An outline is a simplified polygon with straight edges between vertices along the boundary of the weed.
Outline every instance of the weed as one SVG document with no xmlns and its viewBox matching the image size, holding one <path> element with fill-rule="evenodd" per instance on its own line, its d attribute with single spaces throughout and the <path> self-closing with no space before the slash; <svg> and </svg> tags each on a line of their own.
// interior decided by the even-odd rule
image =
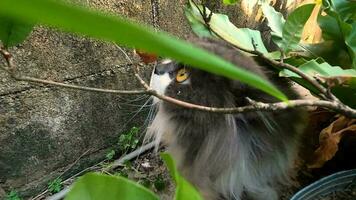
<svg viewBox="0 0 356 200">
<path fill-rule="evenodd" d="M 156 190 L 159 191 L 163 191 L 166 187 L 166 183 L 162 176 L 160 175 L 158 175 L 153 182 L 153 184 Z"/>
<path fill-rule="evenodd" d="M 57 193 L 62 190 L 63 186 L 61 182 L 62 182 L 62 179 L 58 178 L 54 179 L 53 181 L 49 182 L 48 187 L 48 191 L 52 193 Z"/>
<path fill-rule="evenodd" d="M 115 150 L 112 150 L 108 152 L 105 157 L 106 157 L 107 160 L 112 160 L 114 157 L 116 153 Z"/>
<path fill-rule="evenodd" d="M 126 133 L 122 133 L 119 138 L 118 144 L 121 151 L 126 152 L 130 150 L 132 150 L 136 148 L 139 142 L 138 138 L 139 128 L 135 127 L 133 127 Z"/>
<path fill-rule="evenodd" d="M 21 200 L 20 196 L 19 195 L 16 191 L 12 190 L 11 192 L 6 195 L 5 200 Z"/>
</svg>

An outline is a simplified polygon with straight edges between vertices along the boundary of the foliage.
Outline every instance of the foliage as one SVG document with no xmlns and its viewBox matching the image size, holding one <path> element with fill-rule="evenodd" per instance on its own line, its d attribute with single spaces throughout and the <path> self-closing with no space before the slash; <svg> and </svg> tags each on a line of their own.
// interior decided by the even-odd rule
<svg viewBox="0 0 356 200">
<path fill-rule="evenodd" d="M 62 179 L 58 178 L 54 179 L 53 181 L 49 182 L 48 187 L 48 191 L 52 193 L 57 193 L 62 190 L 63 186 L 62 183 Z"/>
<path fill-rule="evenodd" d="M 262 3 L 261 8 L 271 30 L 272 40 L 280 49 L 285 57 L 284 62 L 298 67 L 303 71 L 312 76 L 325 77 L 326 73 L 328 81 L 324 81 L 324 85 L 331 88 L 332 92 L 345 103 L 351 107 L 355 107 L 355 93 L 356 88 L 353 70 L 342 70 L 352 66 L 354 60 L 352 54 L 356 46 L 356 40 L 354 39 L 356 34 L 356 28 L 350 29 L 351 24 L 356 27 L 355 14 L 356 13 L 355 4 L 344 0 L 340 1 L 324 0 L 322 9 L 328 14 L 325 16 L 319 13 L 318 20 L 323 32 L 324 42 L 316 44 L 305 44 L 300 42 L 304 26 L 312 12 L 315 6 L 314 4 L 307 4 L 299 7 L 289 14 L 286 20 L 282 14 L 278 12 L 271 6 L 266 3 Z M 214 37 L 221 38 L 233 44 L 248 50 L 253 50 L 251 39 L 257 44 L 257 50 L 266 56 L 276 60 L 280 59 L 280 53 L 276 52 L 268 52 L 262 42 L 260 33 L 256 30 L 237 28 L 229 22 L 226 15 L 218 14 L 214 13 L 210 14 L 210 10 L 194 3 L 190 1 L 187 6 L 185 12 L 194 32 L 201 37 Z M 307 82 L 294 74 L 294 76 L 287 70 L 283 70 L 280 75 L 290 77 L 295 81 L 311 91 L 313 94 L 318 94 L 317 90 Z M 340 80 L 341 73 L 344 81 L 329 85 L 331 80 Z M 204 9 L 207 15 L 211 15 L 210 21 L 204 20 Z M 335 59 L 335 55 L 338 55 L 339 59 Z M 334 61 L 329 63 L 330 60 Z"/>
<path fill-rule="evenodd" d="M 301 34 L 303 30 L 303 28 L 309 17 L 314 7 L 314 4 L 308 4 L 301 6 L 294 10 L 288 17 L 286 21 L 283 26 L 282 37 L 282 42 L 280 46 L 281 49 L 286 53 L 287 53 L 292 50 L 298 49 L 298 45 L 301 39 Z"/>
<path fill-rule="evenodd" d="M 71 190 L 66 197 L 65 200 L 85 200 L 89 199 L 98 200 L 103 198 L 104 196 L 106 200 L 117 200 L 119 196 L 121 200 L 143 200 L 141 199 L 150 200 L 158 200 L 157 196 L 147 189 L 139 184 L 122 177 L 105 175 L 96 173 L 88 173 L 82 177 L 76 182 Z"/>
<path fill-rule="evenodd" d="M 202 16 L 203 6 L 199 5 L 196 5 L 193 1 L 189 1 L 188 5 L 185 10 L 186 15 L 188 19 L 192 25 L 193 30 L 197 35 L 205 37 L 213 37 L 218 35 L 230 43 L 249 50 L 254 50 L 254 45 L 253 47 L 252 40 L 256 45 L 257 50 L 264 53 L 268 53 L 262 41 L 261 35 L 259 31 L 246 28 L 238 28 L 231 23 L 227 15 L 212 13 L 209 23 L 209 28 L 206 27 L 204 17 Z M 208 8 L 205 8 L 205 17 L 209 16 L 211 12 Z"/>
<path fill-rule="evenodd" d="M 111 150 L 108 152 L 107 153 L 105 156 L 107 160 L 112 160 L 114 157 L 116 153 L 115 150 Z"/>
<path fill-rule="evenodd" d="M 121 134 L 119 138 L 118 144 L 121 151 L 126 152 L 130 150 L 132 150 L 136 148 L 139 142 L 138 136 L 139 130 L 140 129 L 136 127 L 132 127 L 128 132 L 124 133 Z"/>
<path fill-rule="evenodd" d="M 66 200 L 97 199 L 101 199 L 105 196 L 105 200 L 116 200 L 119 196 L 121 200 L 143 200 L 141 199 L 150 200 L 158 200 L 158 197 L 152 192 L 141 185 L 126 178 L 118 176 L 112 176 L 95 173 L 89 173 L 78 179 L 65 199 Z M 177 186 L 176 187 L 175 200 L 201 200 L 202 198 L 192 185 L 186 181 L 183 177 L 180 176 L 175 166 L 173 159 L 167 154 L 162 154 L 161 156 L 165 161 Z M 164 188 L 165 184 L 162 178 L 158 177 L 157 178 L 154 183 L 157 190 L 160 190 Z"/>
<path fill-rule="evenodd" d="M 20 196 L 19 195 L 16 191 L 12 190 L 11 192 L 6 195 L 5 200 L 21 200 Z"/>
<path fill-rule="evenodd" d="M 102 14 L 94 11 L 53 0 L 18 0 L 15 2 L 12 0 L 2 0 L 0 3 L 0 13 L 5 16 L 18 20 L 23 20 L 29 23 L 39 23 L 58 28 L 63 30 L 85 35 L 100 39 L 105 40 L 159 54 L 159 55 L 172 58 L 195 67 L 212 73 L 217 74 L 233 79 L 237 79 L 252 86 L 262 90 L 284 101 L 288 100 L 285 95 L 269 82 L 262 78 L 241 68 L 237 68 L 232 64 L 215 55 L 193 45 L 178 39 L 160 31 L 156 31 L 150 27 L 141 25 L 124 18 L 107 14 Z"/>
</svg>

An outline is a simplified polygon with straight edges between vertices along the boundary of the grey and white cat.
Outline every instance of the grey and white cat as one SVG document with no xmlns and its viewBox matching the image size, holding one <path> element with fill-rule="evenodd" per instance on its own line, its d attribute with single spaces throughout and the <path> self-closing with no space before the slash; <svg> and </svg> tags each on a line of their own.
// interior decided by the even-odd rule
<svg viewBox="0 0 356 200">
<path fill-rule="evenodd" d="M 168 145 L 168 150 L 173 156 L 182 175 L 198 188 L 205 200 L 238 200 L 242 199 L 242 194 L 246 193 L 249 198 L 256 200 L 278 200 L 278 185 L 288 183 L 290 170 L 293 166 L 297 153 L 299 137 L 302 130 L 304 112 L 292 109 L 278 112 L 252 112 L 240 114 L 219 114 L 188 109 L 169 103 L 161 101 L 155 98 L 154 102 L 158 109 L 157 113 L 147 132 L 156 139 L 157 144 L 162 143 Z M 165 60 L 157 64 L 151 78 L 151 86 L 160 93 L 181 100 L 205 106 L 222 107 L 244 106 L 248 104 L 247 97 L 256 101 L 269 102 L 277 102 L 278 100 L 261 91 L 235 80 L 231 80 L 199 70 L 190 67 L 170 60 Z M 287 81 L 276 77 L 268 69 L 260 67 L 249 57 L 243 55 L 236 50 L 221 42 L 205 39 L 192 41 L 197 45 L 272 82 L 292 100 L 298 97 L 291 89 Z"/>
</svg>

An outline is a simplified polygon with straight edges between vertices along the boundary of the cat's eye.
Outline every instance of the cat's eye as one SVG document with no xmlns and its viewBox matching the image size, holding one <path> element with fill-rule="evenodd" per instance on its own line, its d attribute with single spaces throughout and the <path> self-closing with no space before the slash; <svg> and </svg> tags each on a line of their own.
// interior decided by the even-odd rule
<svg viewBox="0 0 356 200">
<path fill-rule="evenodd" d="M 188 79 L 189 75 L 189 73 L 187 69 L 186 68 L 182 68 L 178 70 L 176 76 L 176 81 L 180 83 Z"/>
</svg>

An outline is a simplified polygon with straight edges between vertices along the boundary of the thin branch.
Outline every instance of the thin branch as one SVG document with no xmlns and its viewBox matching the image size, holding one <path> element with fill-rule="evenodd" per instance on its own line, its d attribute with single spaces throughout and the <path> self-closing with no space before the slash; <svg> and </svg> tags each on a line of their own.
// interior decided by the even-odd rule
<svg viewBox="0 0 356 200">
<path fill-rule="evenodd" d="M 356 110 L 353 109 L 345 105 L 338 101 L 332 100 L 292 100 L 288 102 L 269 103 L 257 102 L 251 102 L 251 105 L 240 107 L 223 108 L 215 107 L 211 107 L 200 105 L 194 104 L 176 99 L 165 95 L 160 94 L 156 91 L 151 88 L 142 78 L 139 73 L 139 68 L 140 64 L 133 64 L 134 69 L 134 74 L 137 79 L 144 88 L 145 90 L 130 91 L 112 90 L 85 87 L 60 83 L 52 81 L 40 79 L 29 77 L 23 77 L 15 75 L 16 68 L 12 60 L 12 56 L 8 52 L 2 49 L 0 51 L 3 55 L 12 71 L 8 71 L 7 68 L 4 68 L 11 76 L 17 80 L 27 81 L 58 86 L 63 87 L 74 89 L 90 91 L 97 92 L 114 93 L 119 94 L 147 94 L 152 95 L 164 101 L 180 106 L 191 109 L 207 112 L 211 112 L 225 114 L 241 113 L 245 112 L 260 111 L 273 111 L 284 110 L 290 108 L 316 106 L 327 108 L 336 112 L 343 114 L 348 117 L 352 118 L 356 118 Z"/>
<path fill-rule="evenodd" d="M 341 113 L 351 118 L 356 118 L 356 110 L 353 109 L 341 103 L 335 101 L 319 100 L 292 100 L 288 102 L 266 103 L 250 100 L 251 105 L 239 107 L 224 108 L 204 106 L 190 103 L 183 101 L 164 95 L 160 94 L 154 90 L 140 77 L 139 72 L 138 66 L 137 65 L 134 72 L 136 77 L 143 86 L 147 90 L 148 94 L 150 94 L 164 101 L 187 108 L 201 111 L 218 113 L 225 114 L 242 113 L 246 112 L 259 111 L 276 111 L 283 110 L 291 108 L 305 107 L 316 106 L 327 108 L 336 112 Z"/>
<path fill-rule="evenodd" d="M 147 94 L 147 91 L 143 90 L 122 90 L 104 89 L 91 87 L 81 86 L 63 83 L 58 82 L 49 80 L 40 79 L 32 77 L 25 76 L 21 76 L 17 74 L 17 70 L 16 66 L 13 61 L 13 57 L 9 52 L 4 49 L 0 48 L 0 52 L 6 60 L 8 67 L 3 67 L 4 70 L 9 73 L 9 75 L 13 78 L 18 81 L 23 81 L 36 83 L 49 85 L 58 86 L 66 88 L 75 89 L 79 90 L 97 92 L 104 93 L 119 94 L 124 95 L 131 94 L 129 95 L 138 94 Z"/>
</svg>

